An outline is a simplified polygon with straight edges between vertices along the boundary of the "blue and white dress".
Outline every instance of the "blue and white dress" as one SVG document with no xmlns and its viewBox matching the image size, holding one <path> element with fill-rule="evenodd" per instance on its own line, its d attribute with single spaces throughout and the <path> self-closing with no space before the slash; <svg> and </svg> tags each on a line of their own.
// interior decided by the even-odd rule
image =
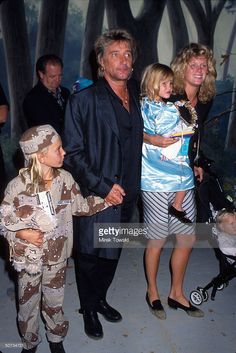
<svg viewBox="0 0 236 353">
<path fill-rule="evenodd" d="M 188 148 L 190 136 L 185 133 L 188 128 L 181 117 L 179 111 L 174 104 L 170 102 L 166 103 L 162 102 L 151 101 L 147 98 L 143 98 L 141 105 L 141 110 L 144 123 L 144 132 L 151 135 L 172 136 L 179 136 L 179 141 L 166 148 L 158 147 L 144 142 L 142 149 L 142 163 L 141 186 L 142 193 L 144 222 L 148 225 L 148 233 L 147 238 L 152 239 L 162 239 L 166 237 L 170 234 L 194 234 L 194 226 L 181 223 L 177 218 L 170 216 L 168 209 L 173 202 L 176 191 L 187 190 L 183 203 L 183 207 L 186 212 L 186 216 L 192 221 L 195 222 L 196 212 L 193 189 L 194 187 L 194 178 L 188 155 Z"/>
<path fill-rule="evenodd" d="M 176 191 L 192 189 L 194 186 L 193 172 L 190 166 L 190 163 L 188 155 L 188 148 L 190 137 L 189 135 L 184 133 L 186 127 L 181 118 L 178 110 L 173 103 L 169 102 L 166 103 L 162 102 L 151 101 L 147 98 L 144 98 L 141 105 L 141 110 L 144 123 L 144 132 L 151 135 L 171 136 L 178 131 L 180 132 L 178 142 L 170 146 L 171 150 L 170 153 L 165 153 L 170 147 L 164 148 L 154 146 L 144 142 L 142 150 L 142 169 L 141 188 L 143 191 L 166 192 L 176 192 Z M 181 125 L 182 127 L 182 135 L 181 132 Z"/>
</svg>

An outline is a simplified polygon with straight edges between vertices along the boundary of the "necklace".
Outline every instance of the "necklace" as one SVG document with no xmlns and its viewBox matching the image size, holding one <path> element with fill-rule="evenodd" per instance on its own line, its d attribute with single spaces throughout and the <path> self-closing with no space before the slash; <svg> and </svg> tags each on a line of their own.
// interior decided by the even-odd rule
<svg viewBox="0 0 236 353">
<path fill-rule="evenodd" d="M 124 98 L 122 98 L 123 105 L 127 105 L 128 103 L 128 91 L 126 86 L 125 90 L 125 94 Z"/>
<path fill-rule="evenodd" d="M 129 96 L 127 87 L 125 87 L 124 93 L 122 92 L 116 93 L 121 100 L 124 107 L 128 108 L 129 102 Z"/>
</svg>

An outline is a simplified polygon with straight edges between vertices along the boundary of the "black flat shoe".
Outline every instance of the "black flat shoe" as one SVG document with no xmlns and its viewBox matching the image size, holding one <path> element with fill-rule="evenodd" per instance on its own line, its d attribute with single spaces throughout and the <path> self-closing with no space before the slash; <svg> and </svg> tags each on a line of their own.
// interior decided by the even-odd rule
<svg viewBox="0 0 236 353">
<path fill-rule="evenodd" d="M 171 205 L 169 208 L 169 214 L 174 217 L 176 218 L 183 223 L 192 223 L 192 221 L 186 217 L 186 212 L 184 211 L 180 211 L 176 209 L 176 208 Z"/>
<path fill-rule="evenodd" d="M 103 329 L 101 324 L 98 318 L 97 312 L 94 310 L 80 310 L 79 312 L 83 314 L 84 326 L 84 330 L 87 336 L 94 339 L 101 339 L 103 336 Z"/>
<path fill-rule="evenodd" d="M 154 300 L 151 304 L 148 295 L 148 293 L 146 293 L 146 301 L 152 314 L 156 316 L 158 318 L 162 320 L 165 320 L 166 318 L 166 313 L 162 305 L 160 299 Z"/>
<path fill-rule="evenodd" d="M 197 308 L 190 303 L 188 304 L 190 305 L 189 307 L 185 306 L 177 301 L 169 297 L 168 298 L 168 304 L 170 308 L 177 310 L 177 309 L 181 309 L 185 311 L 189 316 L 196 317 L 202 317 L 204 316 L 204 312 L 201 310 Z"/>
<path fill-rule="evenodd" d="M 98 305 L 97 308 L 97 312 L 103 315 L 103 316 L 107 321 L 112 322 L 118 322 L 122 320 L 122 317 L 120 313 L 115 309 L 110 306 L 106 301 L 107 300 L 100 300 Z"/>
<path fill-rule="evenodd" d="M 55 343 L 53 342 L 49 342 L 49 345 L 51 353 L 66 353 L 64 349 L 63 344 L 62 342 Z"/>
</svg>

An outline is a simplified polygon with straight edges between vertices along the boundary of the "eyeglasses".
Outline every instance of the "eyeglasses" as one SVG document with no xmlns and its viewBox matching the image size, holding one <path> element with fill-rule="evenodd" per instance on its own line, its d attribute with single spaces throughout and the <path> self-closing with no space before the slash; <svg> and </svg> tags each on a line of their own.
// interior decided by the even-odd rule
<svg viewBox="0 0 236 353">
<path fill-rule="evenodd" d="M 188 64 L 188 66 L 189 66 L 191 70 L 196 71 L 199 69 L 203 70 L 203 71 L 208 69 L 208 68 L 207 64 L 199 64 L 201 65 L 195 64 Z"/>
</svg>

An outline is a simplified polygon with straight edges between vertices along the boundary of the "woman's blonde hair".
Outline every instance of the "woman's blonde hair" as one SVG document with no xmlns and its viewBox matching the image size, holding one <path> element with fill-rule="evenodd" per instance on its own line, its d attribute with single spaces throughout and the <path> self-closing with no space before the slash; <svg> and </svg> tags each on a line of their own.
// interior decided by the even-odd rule
<svg viewBox="0 0 236 353">
<path fill-rule="evenodd" d="M 21 178 L 23 183 L 26 184 L 26 191 L 30 193 L 30 194 L 34 194 L 45 190 L 45 182 L 43 178 L 43 174 L 41 164 L 38 157 L 39 153 L 43 153 L 43 154 L 47 153 L 48 149 L 49 148 L 45 148 L 41 151 L 36 153 L 34 153 L 28 156 L 27 167 L 25 168 L 20 169 L 19 174 Z M 55 173 L 55 169 L 52 169 L 52 172 Z"/>
<path fill-rule="evenodd" d="M 201 85 L 199 90 L 198 97 L 199 101 L 205 103 L 213 98 L 215 94 L 215 82 L 216 76 L 215 61 L 212 50 L 208 47 L 202 44 L 198 43 L 190 43 L 189 45 L 180 50 L 180 51 L 172 62 L 171 67 L 174 73 L 174 93 L 179 94 L 183 94 L 185 91 L 185 82 L 184 77 L 186 68 L 191 58 L 194 57 L 204 56 L 207 60 L 207 64 L 208 68 L 205 80 Z"/>
<path fill-rule="evenodd" d="M 156 96 L 160 95 L 159 94 L 160 86 L 160 82 L 163 80 L 169 79 L 173 79 L 174 74 L 171 68 L 165 65 L 157 63 L 155 63 L 146 67 L 142 75 L 141 82 L 141 95 L 142 97 L 147 96 L 150 100 L 154 100 Z"/>
</svg>

